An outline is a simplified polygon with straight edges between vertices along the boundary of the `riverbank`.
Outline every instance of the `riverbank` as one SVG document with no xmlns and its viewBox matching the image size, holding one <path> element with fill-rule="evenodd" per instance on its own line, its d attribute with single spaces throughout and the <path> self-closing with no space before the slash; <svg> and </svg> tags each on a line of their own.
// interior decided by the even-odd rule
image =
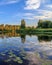
<svg viewBox="0 0 52 65">
<path fill-rule="evenodd" d="M 0 34 L 3 33 L 11 33 L 9 32 L 14 33 L 16 33 L 14 32 L 21 34 L 38 34 L 45 35 L 49 34 L 47 35 L 52 35 L 52 28 L 28 28 L 30 29 L 25 28 L 24 29 L 14 30 L 2 30 L 1 29 Z"/>
<path fill-rule="evenodd" d="M 24 29 L 16 30 L 16 33 L 25 34 L 48 34 L 52 35 L 52 28 L 47 28 L 45 29 L 41 28 L 43 29 L 39 28 L 34 28 L 36 29 L 30 28 L 32 29 Z"/>
</svg>

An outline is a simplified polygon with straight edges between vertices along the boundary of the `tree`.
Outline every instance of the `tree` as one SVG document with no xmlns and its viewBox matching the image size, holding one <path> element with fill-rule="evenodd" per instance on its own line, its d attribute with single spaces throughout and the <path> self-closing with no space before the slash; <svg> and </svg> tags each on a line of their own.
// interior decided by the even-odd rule
<svg viewBox="0 0 52 65">
<path fill-rule="evenodd" d="M 26 26 L 25 27 L 26 23 L 25 25 L 25 20 L 23 20 L 25 19 L 21 20 L 21 28 L 25 28 Z"/>
<path fill-rule="evenodd" d="M 38 28 L 52 28 L 52 22 L 48 20 L 42 21 L 44 20 L 39 20 L 38 24 Z"/>
<path fill-rule="evenodd" d="M 50 25 L 51 21 L 45 20 L 43 23 L 42 28 L 50 28 Z"/>
<path fill-rule="evenodd" d="M 49 26 L 47 27 L 52 28 L 52 22 L 50 20 L 49 22 Z"/>
<path fill-rule="evenodd" d="M 39 20 L 38 24 L 38 28 L 42 28 L 43 20 Z"/>
</svg>

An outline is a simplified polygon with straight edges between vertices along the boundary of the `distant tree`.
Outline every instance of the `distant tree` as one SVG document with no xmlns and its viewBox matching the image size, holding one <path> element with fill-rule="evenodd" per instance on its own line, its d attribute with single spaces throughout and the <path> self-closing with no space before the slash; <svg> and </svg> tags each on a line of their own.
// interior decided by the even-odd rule
<svg viewBox="0 0 52 65">
<path fill-rule="evenodd" d="M 43 21 L 44 20 L 39 20 L 38 24 L 38 28 L 52 28 L 52 22 L 47 20 Z"/>
<path fill-rule="evenodd" d="M 42 26 L 43 20 L 39 20 L 38 24 L 38 28 L 41 28 Z"/>
<path fill-rule="evenodd" d="M 21 28 L 25 28 L 26 26 L 24 18 L 22 21 L 21 19 Z"/>
</svg>

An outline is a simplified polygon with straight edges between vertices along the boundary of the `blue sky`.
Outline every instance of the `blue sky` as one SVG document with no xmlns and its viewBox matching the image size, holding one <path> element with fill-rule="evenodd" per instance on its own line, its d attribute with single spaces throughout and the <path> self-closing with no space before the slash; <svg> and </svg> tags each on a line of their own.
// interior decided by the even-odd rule
<svg viewBox="0 0 52 65">
<path fill-rule="evenodd" d="M 25 19 L 26 23 L 26 25 L 31 26 L 36 26 L 37 24 L 39 19 L 48 20 L 52 20 L 52 0 L 0 0 L 0 24 L 18 24 L 16 25 L 20 24 L 21 20 L 21 19 Z"/>
</svg>

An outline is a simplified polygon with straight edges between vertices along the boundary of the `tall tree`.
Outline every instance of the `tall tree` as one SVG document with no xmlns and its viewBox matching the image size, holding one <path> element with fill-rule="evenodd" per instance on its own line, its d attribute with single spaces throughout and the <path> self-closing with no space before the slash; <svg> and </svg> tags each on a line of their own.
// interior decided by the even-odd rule
<svg viewBox="0 0 52 65">
<path fill-rule="evenodd" d="M 21 19 L 21 28 L 25 28 L 26 26 L 24 18 L 22 21 Z"/>
<path fill-rule="evenodd" d="M 42 28 L 42 26 L 43 20 L 39 20 L 38 24 L 38 28 Z"/>
</svg>

